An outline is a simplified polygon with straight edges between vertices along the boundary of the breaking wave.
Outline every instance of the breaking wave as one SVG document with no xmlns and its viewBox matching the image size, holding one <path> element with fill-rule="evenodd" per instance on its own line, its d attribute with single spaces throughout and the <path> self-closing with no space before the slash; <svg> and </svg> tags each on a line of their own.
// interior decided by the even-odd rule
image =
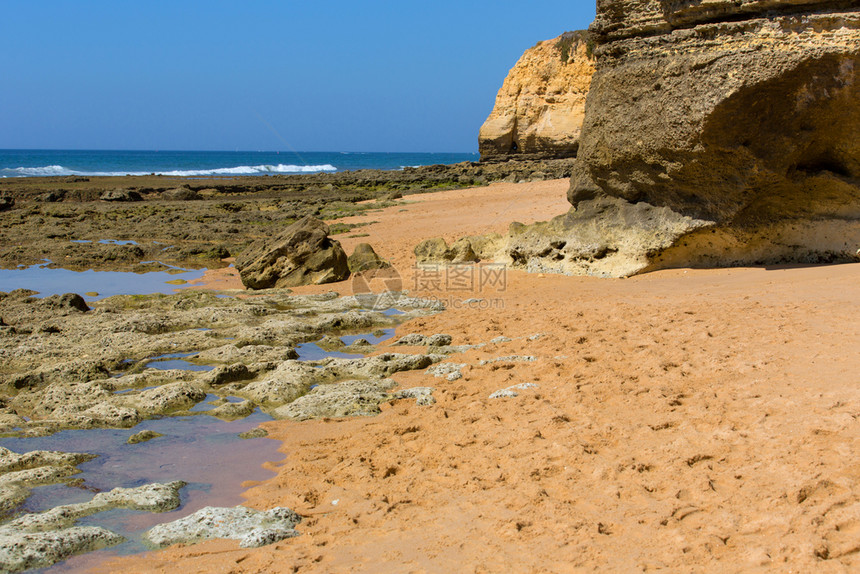
<svg viewBox="0 0 860 574">
<path fill-rule="evenodd" d="M 115 176 L 136 175 L 140 176 L 154 174 L 158 175 L 182 177 L 227 175 L 231 176 L 328 172 L 337 171 L 336 167 L 330 164 L 301 166 L 295 165 L 278 164 L 274 165 L 240 166 L 223 168 L 158 171 L 118 171 L 104 172 L 72 170 L 61 165 L 54 165 L 38 167 L 3 168 L 0 172 L 4 177 L 76 176 Z"/>
</svg>

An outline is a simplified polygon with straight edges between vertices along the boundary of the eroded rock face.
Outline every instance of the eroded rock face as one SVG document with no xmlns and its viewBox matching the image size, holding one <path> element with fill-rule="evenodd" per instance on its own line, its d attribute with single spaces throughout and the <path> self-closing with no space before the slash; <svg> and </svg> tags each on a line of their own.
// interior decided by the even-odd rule
<svg viewBox="0 0 860 574">
<path fill-rule="evenodd" d="M 272 239 L 262 239 L 254 242 L 237 257 L 235 265 L 245 286 L 252 289 L 295 287 L 300 285 L 332 283 L 349 278 L 350 273 L 347 262 L 347 257 L 339 242 L 328 237 L 330 230 L 324 222 L 311 216 L 306 216 L 285 229 L 282 234 Z"/>
<path fill-rule="evenodd" d="M 526 52 L 511 70 L 497 96 L 494 109 L 479 131 L 479 149 L 482 161 L 492 161 L 520 157 L 539 159 L 572 157 L 576 155 L 584 115 L 586 98 L 594 71 L 594 64 L 589 47 L 588 34 L 584 32 L 569 32 L 557 38 L 541 42 Z"/>
<path fill-rule="evenodd" d="M 614 274 L 621 275 L 669 266 L 722 265 L 853 260 L 860 249 L 860 31 L 859 2 L 796 0 L 713 0 L 707 1 L 601 0 L 591 31 L 596 41 L 597 71 L 593 79 L 569 200 L 580 208 L 603 196 L 667 209 L 698 223 L 664 230 L 664 246 L 627 254 L 638 262 Z M 570 229 L 568 241 L 579 236 L 575 229 Z M 617 212 L 594 216 L 617 218 Z"/>
<path fill-rule="evenodd" d="M 709 225 L 709 222 L 683 215 L 666 207 L 658 207 L 645 203 L 631 203 L 619 198 L 603 197 L 580 202 L 578 208 L 547 222 L 542 222 L 527 226 L 520 224 L 511 224 L 505 254 L 513 266 L 533 272 L 559 273 L 605 277 L 618 277 L 632 275 L 649 266 L 652 255 L 675 245 L 678 237 Z"/>
</svg>

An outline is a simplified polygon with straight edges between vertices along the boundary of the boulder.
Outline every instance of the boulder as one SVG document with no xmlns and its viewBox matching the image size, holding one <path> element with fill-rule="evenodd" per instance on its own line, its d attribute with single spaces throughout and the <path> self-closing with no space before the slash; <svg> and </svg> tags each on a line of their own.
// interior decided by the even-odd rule
<svg viewBox="0 0 860 574">
<path fill-rule="evenodd" d="M 202 198 L 199 193 L 189 188 L 183 187 L 163 191 L 162 198 L 167 200 L 182 201 L 198 200 Z"/>
<path fill-rule="evenodd" d="M 348 266 L 351 273 L 357 273 L 365 271 L 375 270 L 390 267 L 390 264 L 378 256 L 370 244 L 366 243 L 359 243 L 355 248 L 352 254 L 348 259 Z"/>
<path fill-rule="evenodd" d="M 444 260 L 449 248 L 447 242 L 441 238 L 432 238 L 421 242 L 414 248 L 414 253 L 416 257 L 416 261 L 420 263 L 439 262 Z"/>
<path fill-rule="evenodd" d="M 441 238 L 432 238 L 419 243 L 414 249 L 417 263 L 450 263 L 454 264 L 463 263 L 471 263 L 478 262 L 480 259 L 473 249 L 471 242 L 469 238 L 461 238 L 449 247 L 446 241 Z"/>
<path fill-rule="evenodd" d="M 36 202 L 37 201 L 49 203 L 59 202 L 63 200 L 66 194 L 65 190 L 51 190 L 35 197 Z"/>
<path fill-rule="evenodd" d="M 855 260 L 860 242 L 860 18 L 854 3 L 801 0 L 718 0 L 672 3 L 655 0 L 607 0 L 598 2 L 597 18 L 591 28 L 597 61 L 568 198 L 576 211 L 559 237 L 568 243 L 562 250 L 551 250 L 541 258 L 568 272 L 620 276 L 665 267 L 843 261 Z M 599 263 L 581 264 L 578 253 Z M 619 226 L 631 223 L 628 235 Z"/>
<path fill-rule="evenodd" d="M 15 204 L 15 199 L 8 197 L 0 197 L 0 212 L 11 210 Z"/>
<path fill-rule="evenodd" d="M 130 407 L 147 414 L 165 414 L 173 411 L 190 408 L 206 398 L 206 392 L 188 382 L 180 381 L 159 386 L 153 389 L 144 390 L 138 394 L 122 395 L 118 398 L 127 404 L 121 406 Z"/>
<path fill-rule="evenodd" d="M 451 247 L 446 255 L 446 259 L 453 263 L 467 263 L 478 262 L 479 258 L 473 248 L 470 240 L 466 238 L 463 238 L 456 241 Z"/>
<path fill-rule="evenodd" d="M 176 481 L 168 483 L 154 483 L 132 488 L 115 488 L 111 491 L 98 493 L 90 501 L 54 507 L 46 512 L 26 514 L 0 526 L 0 568 L 4 572 L 15 572 L 49 566 L 72 555 L 89 552 L 121 543 L 125 538 L 102 528 L 90 526 L 74 526 L 78 520 L 95 514 L 120 508 L 161 513 L 176 509 L 180 504 L 179 490 L 185 486 L 184 482 Z"/>
<path fill-rule="evenodd" d="M 252 289 L 281 288 L 312 284 L 322 284 L 345 280 L 350 274 L 346 255 L 338 241 L 329 238 L 329 228 L 324 222 L 311 216 L 306 216 L 288 227 L 279 235 L 272 239 L 262 239 L 254 242 L 237 257 L 235 265 L 245 286 Z"/>
<path fill-rule="evenodd" d="M 142 201 L 142 197 L 137 191 L 125 189 L 115 189 L 113 190 L 109 190 L 102 193 L 99 198 L 104 201 L 115 202 L 133 202 Z"/>
<path fill-rule="evenodd" d="M 63 314 L 72 311 L 86 312 L 91 310 L 84 299 L 80 295 L 73 293 L 67 293 L 62 295 L 52 295 L 41 300 L 41 305 L 49 309 L 55 310 Z"/>
<path fill-rule="evenodd" d="M 155 431 L 149 430 L 144 430 L 130 436 L 126 442 L 130 445 L 137 444 L 150 441 L 151 440 L 163 436 L 162 434 Z"/>
</svg>

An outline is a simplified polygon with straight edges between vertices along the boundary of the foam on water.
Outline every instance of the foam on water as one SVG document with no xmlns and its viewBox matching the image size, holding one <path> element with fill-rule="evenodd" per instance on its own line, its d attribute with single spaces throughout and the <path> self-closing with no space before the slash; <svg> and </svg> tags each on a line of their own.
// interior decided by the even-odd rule
<svg viewBox="0 0 860 574">
<path fill-rule="evenodd" d="M 406 166 L 449 164 L 478 160 L 478 153 L 381 153 L 369 152 L 355 153 L 333 152 L 259 152 L 106 150 L 0 150 L 0 178 L 52 176 L 110 176 L 159 174 L 167 176 L 212 177 L 243 176 L 261 176 L 279 174 L 293 174 L 368 169 L 401 170 Z"/>
<path fill-rule="evenodd" d="M 85 171 L 75 170 L 59 165 L 32 167 L 3 168 L 0 172 L 3 176 L 22 177 L 71 176 L 143 176 L 153 174 L 158 175 L 180 177 L 193 177 L 226 175 L 230 176 L 251 175 L 313 173 L 331 171 L 337 171 L 336 167 L 330 164 L 314 165 L 299 165 L 283 164 L 271 165 L 266 164 L 251 166 L 240 166 L 212 169 L 175 170 L 147 172 L 133 171 Z"/>
</svg>

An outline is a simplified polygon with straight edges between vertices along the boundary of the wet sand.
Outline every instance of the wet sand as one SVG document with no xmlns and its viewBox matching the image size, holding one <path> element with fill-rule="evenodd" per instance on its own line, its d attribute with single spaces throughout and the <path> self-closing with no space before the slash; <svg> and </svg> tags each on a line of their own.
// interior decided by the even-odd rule
<svg viewBox="0 0 860 574">
<path fill-rule="evenodd" d="M 486 343 L 499 336 L 512 338 L 450 357 L 449 362 L 467 363 L 460 380 L 449 381 L 416 371 L 392 376 L 404 386 L 433 385 L 438 403 L 427 408 L 400 400 L 376 418 L 267 423 L 270 436 L 283 441 L 278 477 L 249 487 L 246 505 L 263 510 L 283 504 L 305 516 L 300 537 L 255 550 L 239 549 L 236 542 L 213 541 L 112 562 L 106 569 L 118 572 L 435 572 L 712 571 L 849 572 L 860 567 L 860 352 L 860 265 L 663 271 L 628 279 L 544 276 L 508 271 L 503 288 L 418 290 L 453 303 L 447 312 L 406 322 L 396 333 L 452 334 L 455 344 Z M 504 230 L 509 222 L 546 219 L 563 211 L 566 180 L 536 184 L 503 185 L 423 196 L 420 201 L 366 216 L 377 222 L 361 228 L 366 240 L 398 267 L 406 285 L 414 284 L 412 247 L 422 239 Z M 489 399 L 490 393 L 521 383 L 535 384 L 511 398 Z M 350 292 L 348 283 L 295 290 Z M 509 359 L 483 364 L 479 361 L 516 355 L 536 357 L 532 363 Z M 471 298 L 484 298 L 484 303 L 461 304 Z"/>
</svg>

